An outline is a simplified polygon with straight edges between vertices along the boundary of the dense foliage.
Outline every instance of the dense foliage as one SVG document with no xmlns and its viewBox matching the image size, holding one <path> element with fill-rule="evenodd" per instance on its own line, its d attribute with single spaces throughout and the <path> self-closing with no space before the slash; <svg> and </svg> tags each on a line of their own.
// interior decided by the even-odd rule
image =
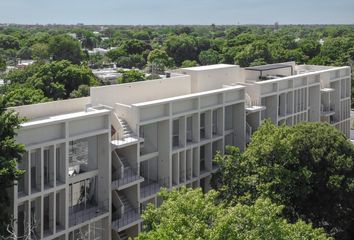
<svg viewBox="0 0 354 240">
<path fill-rule="evenodd" d="M 17 163 L 21 160 L 21 155 L 24 151 L 24 147 L 16 142 L 15 139 L 16 132 L 22 120 L 17 114 L 12 111 L 6 111 L 6 100 L 0 95 L 0 210 L 0 236 L 7 236 L 6 226 L 10 223 L 12 211 L 11 206 L 11 194 L 9 190 L 13 185 L 14 182 L 23 172 L 17 169 Z"/>
<path fill-rule="evenodd" d="M 8 100 L 8 106 L 14 106 L 48 101 L 49 100 L 66 99 L 70 97 L 74 97 L 87 96 L 90 92 L 84 87 L 97 85 L 98 82 L 89 68 L 83 65 L 75 65 L 66 60 L 56 61 L 48 63 L 39 62 L 28 67 L 10 71 L 5 77 L 6 84 L 2 87 L 1 91 L 5 94 Z"/>
<path fill-rule="evenodd" d="M 353 229 L 354 225 L 354 145 L 340 132 L 335 128 L 327 124 L 319 123 L 303 123 L 292 126 L 282 126 L 278 127 L 267 121 L 255 132 L 247 149 L 242 153 L 235 147 L 229 147 L 225 156 L 217 155 L 215 160 L 220 166 L 220 170 L 213 176 L 213 184 L 220 192 L 220 199 L 231 205 L 238 203 L 252 203 L 260 197 L 269 198 L 274 202 L 285 206 L 285 215 L 289 221 L 294 221 L 299 218 L 311 222 L 317 227 L 324 227 L 329 234 L 339 239 L 352 239 L 354 235 Z"/>
<path fill-rule="evenodd" d="M 212 26 L 162 26 L 148 27 L 143 26 L 111 27 L 102 29 L 94 26 L 39 26 L 27 27 L 13 26 L 0 28 L 0 72 L 4 65 L 4 60 L 7 66 L 16 64 L 17 59 L 33 59 L 47 62 L 65 60 L 77 65 L 86 63 L 92 68 L 109 66 L 111 62 L 122 68 L 137 68 L 153 74 L 163 74 L 165 70 L 173 68 L 220 63 L 238 64 L 244 67 L 248 66 L 287 61 L 295 61 L 300 64 L 345 65 L 351 65 L 354 59 L 354 27 L 349 25 L 324 26 Z M 87 53 L 97 47 L 106 49 L 108 51 L 106 55 Z M 71 92 L 66 92 L 64 96 L 70 96 Z"/>
<path fill-rule="evenodd" d="M 289 223 L 281 217 L 283 207 L 271 203 L 270 199 L 258 199 L 254 204 L 250 205 L 239 204 L 229 207 L 216 203 L 217 192 L 213 191 L 203 194 L 201 189 L 194 190 L 185 188 L 179 190 L 173 189 L 170 193 L 163 189 L 160 194 L 164 201 L 160 207 L 156 208 L 151 205 L 146 210 L 143 215 L 145 231 L 139 235 L 138 240 L 173 239 L 188 239 L 192 240 L 197 239 L 223 240 L 266 239 L 287 239 L 291 240 L 306 239 L 320 240 L 329 239 L 322 229 L 315 229 L 310 225 L 300 220 L 292 224 Z"/>
</svg>

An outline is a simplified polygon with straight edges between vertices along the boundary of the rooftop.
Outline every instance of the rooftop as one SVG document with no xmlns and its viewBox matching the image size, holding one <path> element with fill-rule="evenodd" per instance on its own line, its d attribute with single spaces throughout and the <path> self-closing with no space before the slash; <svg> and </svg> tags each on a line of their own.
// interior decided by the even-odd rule
<svg viewBox="0 0 354 240">
<path fill-rule="evenodd" d="M 182 68 L 182 70 L 195 71 L 200 71 L 211 70 L 227 68 L 231 67 L 235 67 L 237 65 L 225 64 L 215 64 L 213 65 L 200 66 L 194 67 Z"/>
<path fill-rule="evenodd" d="M 261 71 L 266 71 L 278 69 L 287 68 L 293 68 L 293 66 L 289 64 L 277 63 L 279 64 L 272 64 L 257 66 L 250 67 L 246 67 L 245 70 L 259 71 L 263 72 Z"/>
</svg>

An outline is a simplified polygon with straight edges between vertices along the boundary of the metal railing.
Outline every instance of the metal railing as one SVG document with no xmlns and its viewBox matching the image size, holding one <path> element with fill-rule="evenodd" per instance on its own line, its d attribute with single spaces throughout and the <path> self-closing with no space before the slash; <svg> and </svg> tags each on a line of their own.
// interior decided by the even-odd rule
<svg viewBox="0 0 354 240">
<path fill-rule="evenodd" d="M 259 106 L 260 106 L 260 103 L 258 99 L 251 99 L 251 97 L 247 94 L 246 93 L 245 104 L 246 102 L 246 107 Z"/>
<path fill-rule="evenodd" d="M 330 116 L 330 122 L 331 124 L 335 124 L 336 123 L 340 121 L 336 118 L 337 117 L 332 116 Z"/>
<path fill-rule="evenodd" d="M 140 216 L 139 207 L 138 208 L 134 208 L 129 211 L 124 213 L 121 217 L 116 220 L 112 222 L 113 228 L 114 226 L 117 230 L 127 225 L 136 221 L 140 220 Z"/>
<path fill-rule="evenodd" d="M 135 181 L 139 180 L 142 177 L 137 173 L 139 172 L 139 168 L 124 167 L 122 176 L 120 172 L 113 173 L 112 178 L 113 179 L 112 184 L 117 187 L 120 187 Z"/>
<path fill-rule="evenodd" d="M 214 172 L 218 170 L 219 168 L 218 163 L 217 165 L 214 161 L 212 164 L 212 171 Z"/>
<path fill-rule="evenodd" d="M 79 206 L 71 207 L 69 209 L 69 225 L 72 226 L 79 224 L 94 218 L 108 212 L 109 210 L 109 203 L 108 198 L 107 200 L 101 201 L 96 205 L 92 205 L 86 204 L 87 205 L 80 204 Z"/>
<path fill-rule="evenodd" d="M 334 111 L 334 107 L 332 106 L 326 106 L 322 104 L 321 107 L 321 112 L 330 112 Z"/>
<path fill-rule="evenodd" d="M 140 196 L 141 198 L 145 198 L 157 193 L 158 192 L 161 190 L 159 189 L 163 187 L 168 188 L 169 186 L 169 177 L 165 177 L 158 180 L 159 181 L 146 180 L 141 184 L 140 189 Z"/>
<path fill-rule="evenodd" d="M 249 141 L 251 137 L 252 133 L 252 128 L 246 121 L 246 140 Z"/>
<path fill-rule="evenodd" d="M 192 178 L 192 171 L 190 168 L 186 170 L 186 179 L 189 180 Z"/>
<path fill-rule="evenodd" d="M 183 170 L 179 172 L 179 177 L 180 183 L 185 181 L 185 171 Z"/>
</svg>

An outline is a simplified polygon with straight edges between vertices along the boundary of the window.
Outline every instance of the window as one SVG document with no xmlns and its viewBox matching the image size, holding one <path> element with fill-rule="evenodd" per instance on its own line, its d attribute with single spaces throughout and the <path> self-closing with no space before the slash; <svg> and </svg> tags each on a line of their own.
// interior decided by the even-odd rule
<svg viewBox="0 0 354 240">
<path fill-rule="evenodd" d="M 212 115 L 212 132 L 215 136 L 217 133 L 217 112 L 218 112 L 217 110 L 213 110 Z"/>
<path fill-rule="evenodd" d="M 179 145 L 179 121 L 178 119 L 173 121 L 173 126 L 172 141 L 173 147 L 178 147 Z"/>
<path fill-rule="evenodd" d="M 93 177 L 93 178 L 88 179 L 72 184 L 70 184 L 69 189 L 69 202 L 70 212 L 76 212 L 96 206 L 97 206 L 97 177 Z"/>
<path fill-rule="evenodd" d="M 200 138 L 202 139 L 206 137 L 205 128 L 205 113 L 201 113 L 203 114 L 200 114 Z"/>
<path fill-rule="evenodd" d="M 74 176 L 81 173 L 91 171 L 97 169 L 97 156 L 98 152 L 97 141 L 97 136 L 93 136 L 93 137 L 76 140 L 69 143 L 69 168 L 68 172 L 69 176 Z"/>
<path fill-rule="evenodd" d="M 193 123 L 191 115 L 190 117 L 187 117 L 187 122 L 186 139 L 188 143 L 189 141 L 189 143 L 193 141 L 193 133 L 192 129 Z"/>
<path fill-rule="evenodd" d="M 205 146 L 201 146 L 200 149 L 200 170 L 201 172 L 205 170 Z"/>
</svg>

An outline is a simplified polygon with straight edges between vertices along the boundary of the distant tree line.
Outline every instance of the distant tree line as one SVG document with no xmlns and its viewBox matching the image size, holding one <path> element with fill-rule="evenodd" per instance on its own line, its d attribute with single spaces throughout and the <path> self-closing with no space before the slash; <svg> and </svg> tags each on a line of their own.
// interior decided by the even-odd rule
<svg viewBox="0 0 354 240">
<path fill-rule="evenodd" d="M 14 65 L 18 59 L 33 59 L 44 64 L 56 61 L 67 60 L 72 64 L 98 68 L 103 67 L 112 62 L 119 67 L 132 69 L 133 68 L 143 70 L 148 73 L 163 74 L 165 70 L 174 68 L 221 63 L 238 64 L 243 67 L 277 62 L 294 61 L 300 64 L 343 65 L 352 65 L 354 58 L 354 28 L 348 25 L 328 26 L 224 26 L 210 25 L 212 26 L 197 26 L 123 27 L 111 27 L 98 31 L 94 27 L 86 26 L 32 27 L 33 28 L 10 27 L 0 28 L 0 71 L 4 70 L 7 65 Z M 87 52 L 97 47 L 108 49 L 107 55 L 93 54 Z M 41 97 L 35 97 L 31 102 L 36 102 Z M 65 97 L 70 96 L 70 92 L 65 92 Z M 54 98 L 45 94 L 44 97 Z"/>
</svg>

